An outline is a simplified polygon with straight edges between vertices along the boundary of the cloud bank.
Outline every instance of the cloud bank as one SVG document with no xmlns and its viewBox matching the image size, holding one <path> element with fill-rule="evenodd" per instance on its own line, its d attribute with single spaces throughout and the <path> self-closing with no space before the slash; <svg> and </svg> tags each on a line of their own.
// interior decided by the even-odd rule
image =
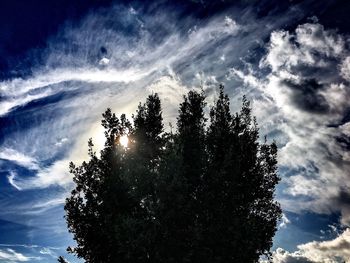
<svg viewBox="0 0 350 263">
<path fill-rule="evenodd" d="M 331 263 L 346 262 L 344 263 L 350 262 L 350 229 L 346 229 L 343 233 L 333 240 L 319 242 L 315 241 L 304 244 L 299 245 L 298 250 L 292 253 L 279 248 L 273 253 L 273 263 Z M 268 261 L 262 260 L 261 263 Z"/>
<path fill-rule="evenodd" d="M 349 196 L 350 188 L 349 172 L 350 168 L 349 149 L 349 122 L 348 115 L 350 94 L 348 73 L 349 51 L 346 44 L 347 37 L 332 30 L 328 30 L 318 23 L 307 23 L 298 26 L 295 30 L 291 32 L 280 30 L 272 32 L 267 48 L 267 52 L 260 62 L 259 69 L 270 68 L 270 73 L 262 78 L 258 78 L 252 74 L 232 68 L 231 73 L 249 86 L 253 86 L 260 90 L 265 102 L 261 114 L 269 117 L 265 122 L 274 124 L 273 129 L 281 134 L 278 139 L 280 145 L 279 164 L 284 173 L 291 176 L 284 176 L 282 181 L 285 185 L 284 192 L 280 200 L 285 209 L 296 212 L 309 211 L 328 214 L 341 211 L 342 215 L 342 222 L 345 226 L 350 224 Z M 266 114 L 272 112 L 270 116 Z"/>
</svg>

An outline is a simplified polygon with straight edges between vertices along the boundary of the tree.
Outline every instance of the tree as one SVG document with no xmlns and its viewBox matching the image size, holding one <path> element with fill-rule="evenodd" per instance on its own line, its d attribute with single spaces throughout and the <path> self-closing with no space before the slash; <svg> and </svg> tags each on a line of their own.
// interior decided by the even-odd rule
<svg viewBox="0 0 350 263">
<path fill-rule="evenodd" d="M 138 222 L 135 218 L 140 212 L 138 201 L 135 197 L 130 185 L 127 180 L 126 157 L 125 151 L 119 142 L 119 138 L 132 128 L 129 122 L 123 114 L 119 120 L 108 108 L 103 115 L 102 125 L 106 129 L 105 134 L 106 140 L 104 149 L 102 150 L 99 159 L 93 149 L 93 144 L 91 138 L 88 142 L 90 162 L 84 162 L 78 167 L 71 163 L 70 168 L 76 186 L 71 193 L 71 197 L 67 198 L 65 207 L 67 224 L 70 232 L 74 233 L 74 238 L 77 244 L 76 248 L 68 248 L 68 251 L 74 253 L 80 258 L 84 258 L 86 262 L 113 262 L 117 261 L 129 262 L 134 257 L 141 257 L 130 244 L 134 244 L 138 228 Z"/>
<path fill-rule="evenodd" d="M 79 166 L 69 165 L 76 185 L 66 202 L 65 209 L 69 231 L 73 233 L 77 246 L 67 250 L 90 263 L 132 262 L 257 262 L 261 254 L 269 255 L 272 241 L 281 212 L 279 205 L 274 199 L 274 189 L 279 180 L 277 173 L 277 148 L 275 144 L 259 143 L 259 134 L 256 121 L 252 116 L 249 101 L 244 96 L 242 110 L 234 115 L 230 113 L 229 97 L 224 94 L 224 88 L 220 85 L 218 98 L 209 115 L 210 123 L 206 129 L 205 105 L 205 92 L 190 91 L 180 105 L 176 133 L 163 131 L 161 104 L 157 94 L 150 95 L 145 104 L 140 104 L 131 124 L 123 114 L 119 119 L 108 109 L 103 115 L 102 125 L 105 129 L 106 144 L 99 157 L 94 153 L 92 139 L 88 143 L 90 160 Z M 120 137 L 128 134 L 129 142 L 128 147 L 123 147 L 119 141 Z"/>
<path fill-rule="evenodd" d="M 163 210 L 159 211 L 158 215 L 162 229 L 162 242 L 158 252 L 161 254 L 161 262 L 194 262 L 200 258 L 198 239 L 201 231 L 199 218 L 200 208 L 200 201 L 199 197 L 201 189 L 201 183 L 205 166 L 206 159 L 205 144 L 205 119 L 204 115 L 205 99 L 204 94 L 191 91 L 184 97 L 184 101 L 180 104 L 179 115 L 177 121 L 177 134 L 169 136 L 168 150 L 161 167 L 160 180 L 167 180 L 160 189 L 160 198 L 159 203 Z"/>
<path fill-rule="evenodd" d="M 157 226 L 159 225 L 155 214 L 157 203 L 157 196 L 156 192 L 157 180 L 157 171 L 159 164 L 164 142 L 161 136 L 163 129 L 161 105 L 160 100 L 157 94 L 149 95 L 145 104 L 140 104 L 136 113 L 133 117 L 134 125 L 129 134 L 129 146 L 127 154 L 128 176 L 129 183 L 138 202 L 141 209 L 137 219 L 140 223 L 138 227 L 141 231 L 138 235 L 138 243 L 137 247 L 143 250 L 142 262 L 155 262 L 156 252 L 154 249 L 157 238 L 158 231 Z"/>
<path fill-rule="evenodd" d="M 209 262 L 256 262 L 261 254 L 267 253 L 272 245 L 272 238 L 276 230 L 276 222 L 282 213 L 278 204 L 274 200 L 273 195 L 275 187 L 279 180 L 276 171 L 277 148 L 274 143 L 270 145 L 265 143 L 260 145 L 258 141 L 259 135 L 256 120 L 252 118 L 250 105 L 244 96 L 241 113 L 231 116 L 228 96 L 224 94 L 223 86 L 220 86 L 218 99 L 215 105 L 210 111 L 210 124 L 207 134 L 207 149 L 208 153 L 207 172 L 204 178 L 204 206 L 201 210 L 205 213 L 203 217 L 204 221 L 205 236 L 210 236 L 210 239 L 206 238 L 202 247 L 207 247 L 208 254 L 206 256 Z"/>
</svg>

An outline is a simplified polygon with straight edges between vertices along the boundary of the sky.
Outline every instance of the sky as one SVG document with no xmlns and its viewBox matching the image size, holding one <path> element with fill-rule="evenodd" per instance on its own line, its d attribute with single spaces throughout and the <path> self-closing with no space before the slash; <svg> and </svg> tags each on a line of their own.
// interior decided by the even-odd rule
<svg viewBox="0 0 350 263">
<path fill-rule="evenodd" d="M 277 142 L 280 181 L 275 195 L 283 209 L 283 217 L 279 224 L 272 249 L 275 263 L 350 262 L 350 25 L 350 2 L 325 0 L 293 1 L 242 0 L 232 1 L 189 0 L 175 1 L 86 1 L 82 0 L 70 1 L 9 0 L 0 2 L 0 262 L 55 262 L 58 255 L 66 256 L 70 262 L 82 262 L 65 252 L 66 247 L 74 244 L 72 235 L 68 233 L 64 217 L 64 201 L 73 187 L 72 178 L 68 171 L 68 164 L 71 160 L 78 164 L 87 159 L 87 141 L 92 136 L 97 151 L 103 144 L 103 131 L 100 125 L 101 115 L 108 106 L 118 114 L 125 113 L 130 117 L 140 101 L 144 101 L 148 94 L 156 91 L 161 98 L 165 123 L 175 123 L 178 105 L 188 90 L 203 88 L 210 107 L 217 97 L 219 84 L 224 84 L 231 101 L 232 113 L 240 109 L 242 96 L 246 95 L 251 102 L 262 136 Z"/>
</svg>

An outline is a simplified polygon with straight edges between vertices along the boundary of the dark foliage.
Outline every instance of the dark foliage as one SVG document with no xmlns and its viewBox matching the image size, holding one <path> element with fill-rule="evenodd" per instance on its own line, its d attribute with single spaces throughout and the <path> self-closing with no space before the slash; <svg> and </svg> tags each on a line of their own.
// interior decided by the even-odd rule
<svg viewBox="0 0 350 263">
<path fill-rule="evenodd" d="M 105 129 L 106 144 L 98 157 L 93 150 L 93 142 L 89 141 L 89 160 L 76 167 L 72 162 L 70 166 L 76 186 L 66 201 L 65 210 L 69 231 L 73 233 L 77 246 L 67 250 L 90 263 L 132 262 L 258 262 L 259 255 L 268 255 L 281 211 L 278 203 L 274 201 L 275 187 L 279 180 L 277 173 L 277 148 L 275 144 L 259 143 L 259 136 L 256 121 L 252 116 L 249 102 L 244 97 L 241 111 L 233 116 L 230 112 L 229 99 L 220 85 L 219 98 L 210 111 L 210 123 L 206 129 L 205 106 L 205 95 L 191 90 L 180 105 L 176 133 L 167 133 L 163 131 L 162 116 L 160 100 L 157 94 L 150 95 L 145 104 L 140 104 L 131 124 L 123 114 L 119 119 L 108 109 L 103 115 L 102 125 Z M 124 135 L 128 135 L 129 143 L 127 147 L 120 145 L 119 138 Z"/>
<path fill-rule="evenodd" d="M 61 256 L 59 256 L 58 259 L 57 259 L 59 263 L 67 263 L 67 261 Z"/>
</svg>

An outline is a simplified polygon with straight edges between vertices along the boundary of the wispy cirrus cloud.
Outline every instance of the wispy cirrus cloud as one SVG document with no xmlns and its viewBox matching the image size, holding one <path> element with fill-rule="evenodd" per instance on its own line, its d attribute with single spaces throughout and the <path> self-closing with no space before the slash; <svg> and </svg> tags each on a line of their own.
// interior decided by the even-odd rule
<svg viewBox="0 0 350 263">
<path fill-rule="evenodd" d="M 15 149 L 3 147 L 4 148 L 0 148 L 0 159 L 7 160 L 15 163 L 31 170 L 38 170 L 40 169 L 38 161 L 34 158 L 32 157 L 17 151 Z"/>
<path fill-rule="evenodd" d="M 34 260 L 40 260 L 40 258 L 38 257 L 32 257 L 26 256 L 12 249 L 8 248 L 9 249 L 0 249 L 0 260 L 5 263 L 20 262 L 26 262 Z"/>
<path fill-rule="evenodd" d="M 56 260 L 60 252 L 63 248 L 42 246 L 34 244 L 0 244 L 0 258 L 1 262 L 24 262 L 28 261 L 32 262 L 35 261 L 41 262 L 48 259 L 52 260 Z M 24 255 L 24 253 L 20 253 L 15 249 L 23 249 L 28 251 L 28 255 Z"/>
<path fill-rule="evenodd" d="M 180 25 L 171 21 L 177 21 L 177 13 L 170 15 L 158 10 L 156 21 L 153 14 L 140 14 L 122 6 L 117 6 L 110 9 L 90 14 L 77 26 L 66 26 L 47 42 L 47 48 L 43 52 L 45 56 L 44 67 L 39 66 L 33 69 L 33 74 L 25 79 L 17 78 L 0 83 L 1 91 L 5 99 L 0 115 L 7 116 L 15 114 L 19 117 L 27 111 L 33 113 L 32 117 L 38 124 L 16 133 L 8 134 L 4 140 L 3 146 L 19 152 L 31 152 L 30 156 L 37 161 L 40 168 L 35 176 L 24 176 L 19 173 L 10 176 L 11 182 L 18 189 L 44 188 L 55 185 L 65 186 L 71 182 L 67 167 L 69 159 L 80 163 L 86 156 L 84 145 L 89 137 L 94 136 L 97 149 L 103 145 L 102 130 L 98 126 L 101 113 L 109 106 L 118 113 L 125 112 L 131 115 L 139 101 L 144 100 L 145 92 L 153 90 L 159 92 L 163 100 L 166 114 L 172 120 L 182 94 L 189 88 L 203 85 L 210 95 L 220 81 L 226 81 L 225 75 L 229 65 L 240 61 L 238 54 L 243 55 L 248 53 L 250 48 L 261 45 L 260 41 L 269 34 L 270 28 L 262 29 L 246 10 L 242 17 L 235 10 L 216 16 L 205 22 L 198 21 L 190 17 L 184 20 Z M 291 16 L 278 19 L 266 18 L 271 27 L 277 27 L 292 17 L 298 16 L 297 12 L 291 10 Z M 116 27 L 110 25 L 111 19 L 117 13 Z M 37 103 L 43 106 L 32 111 L 32 103 Z M 127 26 L 134 34 L 119 29 Z M 69 143 L 61 144 L 62 138 L 69 138 Z M 218 68 L 212 72 L 213 65 Z M 249 17 L 250 24 L 246 23 Z"/>
</svg>

